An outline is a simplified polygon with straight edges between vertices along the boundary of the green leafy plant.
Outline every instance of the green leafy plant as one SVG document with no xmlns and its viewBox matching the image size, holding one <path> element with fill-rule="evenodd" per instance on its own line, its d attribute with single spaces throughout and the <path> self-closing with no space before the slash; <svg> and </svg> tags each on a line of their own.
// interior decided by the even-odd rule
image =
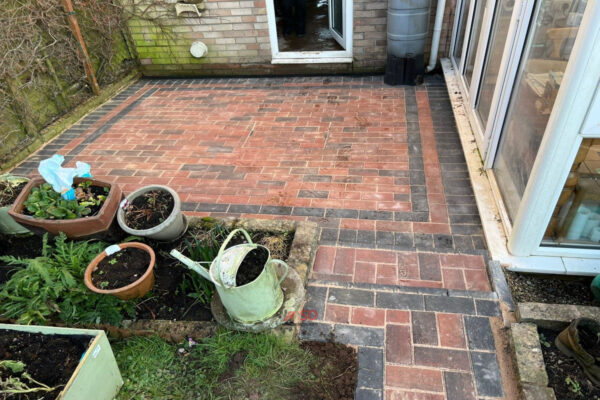
<svg viewBox="0 0 600 400">
<path fill-rule="evenodd" d="M 80 183 L 76 188 L 76 192 L 77 200 L 66 200 L 61 197 L 61 194 L 55 191 L 50 184 L 45 183 L 38 187 L 33 188 L 24 205 L 28 212 L 37 218 L 46 219 L 71 219 L 80 218 L 90 214 L 91 210 L 89 207 L 102 205 L 106 199 L 106 195 L 108 188 L 104 188 L 104 194 L 94 195 L 91 190 L 92 181 L 88 180 Z"/>
<path fill-rule="evenodd" d="M 540 343 L 547 348 L 551 347 L 551 344 L 547 339 L 543 333 L 540 333 L 539 336 Z"/>
<path fill-rule="evenodd" d="M 89 291 L 85 285 L 83 279 L 85 269 L 91 260 L 106 247 L 106 243 L 94 241 L 67 242 L 66 236 L 62 233 L 55 240 L 54 247 L 49 245 L 47 235 L 43 239 L 42 256 L 30 259 L 23 259 L 10 256 L 1 256 L 0 260 L 13 265 L 21 265 L 25 267 L 16 271 L 9 280 L 0 286 L 0 316 L 17 319 L 17 323 L 30 324 L 36 323 L 42 324 L 50 320 L 60 320 L 70 324 L 83 323 L 108 323 L 118 325 L 122 320 L 124 314 L 134 316 L 134 306 L 132 302 L 123 301 L 112 296 L 100 295 Z"/>
<path fill-rule="evenodd" d="M 26 364 L 20 361 L 8 360 L 2 360 L 0 363 L 0 372 L 5 371 L 5 374 L 0 374 L 0 393 L 2 393 L 9 396 L 43 391 L 44 392 L 51 392 L 60 386 L 50 387 L 34 379 L 29 373 L 25 371 Z M 3 380 L 2 375 L 8 375 Z"/>
<path fill-rule="evenodd" d="M 195 235 L 189 240 L 185 239 L 185 246 L 190 259 L 194 261 L 210 263 L 215 259 L 218 253 L 221 243 L 229 233 L 229 229 L 222 224 L 216 224 L 211 230 L 201 236 Z M 194 272 L 186 272 L 180 285 L 181 292 L 194 299 L 201 304 L 209 304 L 215 289 L 214 284 Z"/>
<path fill-rule="evenodd" d="M 581 385 L 576 379 L 572 379 L 569 375 L 566 379 L 565 377 L 565 382 L 567 385 L 570 391 L 576 394 L 576 395 L 583 396 L 583 394 L 581 391 Z"/>
</svg>

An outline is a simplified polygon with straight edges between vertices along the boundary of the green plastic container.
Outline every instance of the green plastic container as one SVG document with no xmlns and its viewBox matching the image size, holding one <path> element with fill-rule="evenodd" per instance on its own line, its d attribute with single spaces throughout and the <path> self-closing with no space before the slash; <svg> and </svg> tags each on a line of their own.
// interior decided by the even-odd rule
<svg viewBox="0 0 600 400">
<path fill-rule="evenodd" d="M 58 395 L 57 400 L 113 400 L 123 384 L 122 378 L 105 332 L 101 330 L 66 328 L 44 326 L 24 325 L 0 324 L 0 329 L 36 333 L 70 335 L 86 335 L 94 337 L 91 344 L 83 356 L 73 374 L 65 386 L 62 392 Z"/>
<path fill-rule="evenodd" d="M 0 208 L 0 234 L 13 235 L 27 234 L 31 232 L 26 228 L 15 221 L 8 213 L 12 205 L 8 205 Z M 18 176 L 14 176 L 10 174 L 0 175 L 0 181 L 4 182 L 8 182 L 12 186 L 16 186 L 24 182 L 28 182 L 30 180 L 27 178 Z"/>
</svg>

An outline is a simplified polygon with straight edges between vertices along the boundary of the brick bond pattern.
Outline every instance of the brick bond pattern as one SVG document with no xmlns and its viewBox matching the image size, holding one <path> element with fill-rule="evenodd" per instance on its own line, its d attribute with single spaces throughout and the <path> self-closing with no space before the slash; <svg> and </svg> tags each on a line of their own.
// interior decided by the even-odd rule
<svg viewBox="0 0 600 400">
<path fill-rule="evenodd" d="M 491 292 L 485 268 L 486 247 L 444 84 L 434 77 L 418 88 L 384 86 L 381 77 L 316 77 L 304 78 L 150 80 L 137 82 L 62 134 L 14 170 L 18 174 L 31 174 L 39 161 L 59 151 L 71 163 L 78 159 L 92 164 L 93 175 L 120 184 L 126 193 L 151 183 L 167 184 L 179 192 L 189 215 L 309 220 L 319 222 L 321 234 L 305 309 L 317 311 L 319 322 L 303 326 L 303 336 L 324 339 L 332 331 L 336 339 L 359 347 L 360 377 L 358 399 L 461 399 L 502 397 L 502 388 L 488 320 L 499 315 L 496 294 Z"/>
</svg>

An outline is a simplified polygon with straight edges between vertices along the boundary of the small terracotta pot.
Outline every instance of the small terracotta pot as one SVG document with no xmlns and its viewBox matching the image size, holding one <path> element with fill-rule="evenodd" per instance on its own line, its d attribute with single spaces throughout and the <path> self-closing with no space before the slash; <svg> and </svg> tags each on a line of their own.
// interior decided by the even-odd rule
<svg viewBox="0 0 600 400">
<path fill-rule="evenodd" d="M 98 265 L 107 255 L 106 250 L 102 252 L 93 259 L 85 270 L 84 277 L 85 285 L 92 291 L 96 293 L 113 295 L 124 300 L 128 300 L 142 297 L 151 290 L 154 285 L 154 275 L 153 270 L 155 263 L 155 254 L 152 248 L 145 244 L 137 242 L 130 242 L 117 245 L 122 249 L 129 248 L 137 248 L 146 251 L 150 256 L 150 262 L 147 270 L 138 280 L 126 286 L 119 288 L 106 290 L 95 287 L 92 281 L 92 272 L 96 269 Z"/>
</svg>

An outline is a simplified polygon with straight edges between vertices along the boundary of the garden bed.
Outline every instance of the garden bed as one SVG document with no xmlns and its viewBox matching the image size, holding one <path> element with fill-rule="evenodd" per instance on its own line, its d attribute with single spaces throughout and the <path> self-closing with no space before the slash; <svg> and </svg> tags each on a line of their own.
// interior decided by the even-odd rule
<svg viewBox="0 0 600 400">
<path fill-rule="evenodd" d="M 8 330 L 0 330 L 0 363 L 4 360 L 10 360 L 13 369 L 12 372 L 8 362 L 6 367 L 0 366 L 0 393 L 10 393 L 9 379 L 18 379 L 20 383 L 13 381 L 11 387 L 15 390 L 38 390 L 28 393 L 8 395 L 8 399 L 25 399 L 29 400 L 42 399 L 54 399 L 62 391 L 77 367 L 82 356 L 87 349 L 94 336 L 76 335 L 48 335 L 39 333 L 23 332 Z M 23 385 L 27 387 L 19 387 Z"/>
<path fill-rule="evenodd" d="M 72 251 L 70 242 L 85 248 L 76 250 L 78 256 L 69 255 L 68 260 L 77 260 L 77 266 L 71 266 L 70 272 L 75 276 L 78 295 L 76 307 L 64 303 L 64 297 L 41 302 L 45 306 L 59 300 L 58 306 L 78 310 L 79 315 L 65 317 L 65 313 L 47 310 L 50 319 L 41 320 L 36 316 L 37 310 L 31 310 L 31 314 L 21 318 L 20 322 L 45 324 L 62 321 L 68 324 L 88 323 L 97 324 L 101 323 L 118 324 L 124 319 L 211 321 L 210 298 L 214 289 L 214 285 L 185 267 L 168 254 L 174 247 L 188 256 L 197 244 L 196 237 L 202 242 L 210 236 L 215 224 L 225 227 L 226 233 L 234 227 L 243 227 L 249 231 L 253 240 L 269 248 L 272 257 L 288 261 L 291 267 L 295 268 L 305 282 L 314 255 L 317 229 L 312 223 L 284 221 L 191 219 L 189 230 L 184 237 L 173 243 L 163 243 L 145 240 L 156 252 L 155 285 L 152 291 L 142 299 L 124 302 L 105 295 L 91 294 L 79 280 L 78 276 L 96 254 L 110 244 L 132 239 L 123 234 L 109 243 L 102 244 L 96 241 L 84 242 L 73 242 L 67 241 L 52 253 L 51 258 L 42 260 L 45 265 L 55 261 L 54 278 L 58 283 L 63 281 L 60 270 L 62 253 Z M 41 255 L 43 246 L 41 237 L 31 236 L 27 237 L 6 237 L 0 244 L 0 254 L 32 259 Z M 22 270 L 25 266 L 16 264 L 10 265 L 5 261 L 0 261 L 0 285 L 5 284 L 14 271 Z M 22 309 L 29 307 L 25 299 L 36 294 L 23 293 Z M 241 235 L 234 238 L 230 245 L 242 243 L 245 239 Z M 82 315 L 87 307 L 92 307 L 97 312 L 93 315 Z M 44 279 L 34 265 L 30 265 L 32 272 L 37 271 L 39 285 Z M 22 312 L 2 316 L 10 319 L 18 319 Z M 64 293 L 73 293 L 73 286 L 64 288 Z M 49 238 L 48 245 L 55 247 L 59 244 Z M 115 310 L 123 314 L 120 318 L 114 315 Z M 212 256 L 216 255 L 217 246 L 212 252 Z M 225 232 L 219 239 L 221 244 Z"/>
<path fill-rule="evenodd" d="M 600 305 L 594 298 L 590 288 L 593 277 L 565 276 L 534 274 L 518 273 L 509 271 L 505 269 L 504 272 L 512 295 L 515 302 L 527 302 L 553 304 L 589 305 L 596 306 Z"/>
<path fill-rule="evenodd" d="M 559 332 L 547 329 L 542 329 L 538 328 L 540 339 L 541 347 L 549 380 L 548 386 L 553 388 L 557 399 L 566 400 L 600 400 L 600 388 L 595 386 L 588 378 L 574 358 L 568 357 L 558 350 L 554 342 Z"/>
</svg>

